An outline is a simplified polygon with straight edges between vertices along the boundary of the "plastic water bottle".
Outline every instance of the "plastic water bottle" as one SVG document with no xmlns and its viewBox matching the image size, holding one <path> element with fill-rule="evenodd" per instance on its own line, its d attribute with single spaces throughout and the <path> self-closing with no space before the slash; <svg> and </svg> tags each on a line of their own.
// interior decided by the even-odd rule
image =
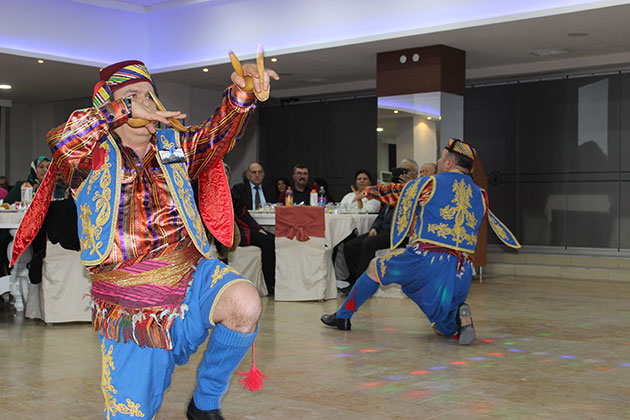
<svg viewBox="0 0 630 420">
<path fill-rule="evenodd" d="M 292 206 L 293 204 L 293 192 L 291 188 L 292 187 L 287 187 L 287 189 L 285 192 L 285 206 Z"/>
<path fill-rule="evenodd" d="M 319 190 L 318 199 L 318 205 L 322 207 L 325 207 L 326 205 L 326 192 L 324 187 L 322 185 Z"/>
<path fill-rule="evenodd" d="M 32 201 L 33 197 L 33 189 L 32 185 L 28 182 L 24 182 L 21 186 L 21 200 L 22 206 L 26 207 L 25 208 L 29 206 Z"/>
<path fill-rule="evenodd" d="M 310 206 L 317 206 L 319 205 L 318 194 L 316 190 L 314 189 L 312 189 L 310 193 Z"/>
</svg>

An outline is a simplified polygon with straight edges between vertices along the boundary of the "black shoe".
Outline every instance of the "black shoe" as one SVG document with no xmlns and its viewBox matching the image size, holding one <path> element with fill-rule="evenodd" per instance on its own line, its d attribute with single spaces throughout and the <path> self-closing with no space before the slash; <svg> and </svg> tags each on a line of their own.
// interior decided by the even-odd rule
<svg viewBox="0 0 630 420">
<path fill-rule="evenodd" d="M 325 325 L 338 328 L 337 329 L 346 331 L 351 330 L 351 323 L 350 319 L 342 319 L 337 317 L 335 313 L 331 314 L 324 314 L 320 319 Z"/>
<path fill-rule="evenodd" d="M 458 336 L 458 341 L 460 345 L 471 345 L 475 338 L 475 331 L 470 308 L 465 302 L 459 306 L 457 314 Z"/>
<path fill-rule="evenodd" d="M 192 398 L 188 406 L 186 416 L 187 420 L 225 420 L 221 413 L 220 409 L 208 410 L 201 410 L 196 407 Z"/>
</svg>

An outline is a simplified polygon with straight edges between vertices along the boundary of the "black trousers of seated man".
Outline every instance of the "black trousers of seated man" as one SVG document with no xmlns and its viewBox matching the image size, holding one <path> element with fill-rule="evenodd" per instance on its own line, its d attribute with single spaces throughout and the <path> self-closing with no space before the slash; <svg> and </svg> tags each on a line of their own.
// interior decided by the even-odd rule
<svg viewBox="0 0 630 420">
<path fill-rule="evenodd" d="M 275 288 L 275 267 L 276 263 L 275 248 L 275 236 L 268 232 L 265 234 L 252 230 L 250 233 L 250 245 L 259 247 L 261 249 L 262 269 L 265 283 L 269 294 L 273 296 Z"/>
<path fill-rule="evenodd" d="M 346 281 L 350 283 L 349 287 L 353 286 L 356 281 L 361 274 L 366 271 L 370 262 L 375 256 L 376 251 L 383 249 L 388 249 L 390 246 L 390 230 L 386 229 L 378 233 L 374 236 L 370 236 L 366 233 L 344 243 L 344 254 L 349 272 L 349 277 Z M 400 246 L 407 246 L 407 238 Z"/>
</svg>

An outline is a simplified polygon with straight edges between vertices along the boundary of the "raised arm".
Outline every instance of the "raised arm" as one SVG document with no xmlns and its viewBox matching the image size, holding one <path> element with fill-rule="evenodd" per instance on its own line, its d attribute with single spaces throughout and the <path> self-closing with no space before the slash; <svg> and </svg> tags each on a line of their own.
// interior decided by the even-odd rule
<svg viewBox="0 0 630 420">
<path fill-rule="evenodd" d="M 380 201 L 381 203 L 386 204 L 391 206 L 395 206 L 405 185 L 406 184 L 376 184 L 378 185 L 367 187 L 362 193 L 369 199 L 375 199 Z"/>
</svg>

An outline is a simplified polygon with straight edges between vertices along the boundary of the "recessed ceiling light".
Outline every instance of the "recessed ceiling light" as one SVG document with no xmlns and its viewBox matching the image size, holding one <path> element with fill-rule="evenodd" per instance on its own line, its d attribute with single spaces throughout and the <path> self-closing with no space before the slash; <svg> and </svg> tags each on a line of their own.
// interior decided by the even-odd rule
<svg viewBox="0 0 630 420">
<path fill-rule="evenodd" d="M 202 71 L 205 72 L 209 72 L 209 69 L 207 68 L 203 68 Z"/>
<path fill-rule="evenodd" d="M 584 37 L 588 36 L 588 33 L 584 32 L 575 32 L 571 33 L 567 33 L 567 36 L 570 37 Z"/>
<path fill-rule="evenodd" d="M 40 59 L 39 58 L 37 62 L 40 64 L 43 64 L 44 62 L 44 60 Z"/>
<path fill-rule="evenodd" d="M 564 48 L 550 48 L 548 49 L 532 50 L 527 52 L 530 54 L 538 56 L 550 56 L 557 55 L 566 54 L 571 52 L 571 50 Z"/>
<path fill-rule="evenodd" d="M 375 130 L 378 132 L 382 132 L 385 130 L 381 127 L 379 127 Z"/>
<path fill-rule="evenodd" d="M 433 117 L 429 116 L 428 115 L 427 120 L 432 120 L 432 118 Z"/>
<path fill-rule="evenodd" d="M 279 60 L 275 57 L 273 57 L 269 60 L 272 62 L 276 62 Z"/>
<path fill-rule="evenodd" d="M 400 112 L 398 110 L 394 110 L 393 113 L 396 114 Z"/>
<path fill-rule="evenodd" d="M 2 89 L 7 90 L 12 88 L 11 85 L 5 84 L 0 84 L 0 89 Z"/>
</svg>

